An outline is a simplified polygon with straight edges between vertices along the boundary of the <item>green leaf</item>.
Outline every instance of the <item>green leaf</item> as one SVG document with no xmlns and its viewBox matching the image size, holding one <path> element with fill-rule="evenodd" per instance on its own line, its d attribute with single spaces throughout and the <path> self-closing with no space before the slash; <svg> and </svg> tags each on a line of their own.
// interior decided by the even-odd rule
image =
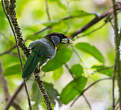
<svg viewBox="0 0 121 110">
<path fill-rule="evenodd" d="M 46 26 L 51 26 L 56 25 L 61 22 L 59 20 L 55 20 L 55 21 L 48 22 L 44 22 L 43 25 Z"/>
<path fill-rule="evenodd" d="M 52 4 L 52 2 L 57 4 L 60 8 L 65 9 L 66 9 L 66 7 L 62 2 L 61 0 L 48 0 L 48 2 L 51 2 Z"/>
<path fill-rule="evenodd" d="M 54 71 L 53 72 L 53 76 L 52 76 L 54 80 L 58 80 L 62 75 L 63 73 L 63 69 L 64 68 L 60 67 L 58 68 Z"/>
<path fill-rule="evenodd" d="M 51 60 L 44 66 L 42 68 L 43 71 L 46 72 L 52 71 L 58 68 L 67 62 L 68 62 L 72 55 L 72 50 L 70 48 L 66 48 L 66 46 L 65 45 L 61 45 L 57 52 L 55 57 Z"/>
<path fill-rule="evenodd" d="M 97 72 L 108 76 L 112 76 L 113 72 L 113 67 L 109 67 L 102 65 L 93 65 L 91 68 L 96 70 L 93 72 Z"/>
<path fill-rule="evenodd" d="M 11 55 L 7 54 L 0 57 L 1 58 L 4 69 L 4 70 L 8 67 L 19 63 L 20 62 L 19 58 L 14 56 L 9 56 Z"/>
<path fill-rule="evenodd" d="M 95 46 L 91 45 L 90 44 L 85 42 L 80 42 L 82 43 L 78 43 L 74 46 L 81 51 L 83 51 L 91 55 L 97 59 L 99 61 L 103 63 L 104 63 L 104 58 L 102 54 Z"/>
<path fill-rule="evenodd" d="M 74 77 L 75 78 L 79 78 L 82 74 L 84 71 L 83 72 L 83 68 L 80 64 L 76 64 L 72 66 L 70 70 L 71 70 L 71 72 Z"/>
<path fill-rule="evenodd" d="M 55 89 L 53 84 L 51 83 L 44 82 L 44 85 L 46 89 L 50 99 L 51 103 L 55 104 L 56 103 L 55 100 L 58 101 L 58 102 L 61 106 L 62 102 L 60 100 L 60 96 L 59 98 L 60 95 L 56 89 Z"/>
<path fill-rule="evenodd" d="M 66 8 L 66 7 L 62 2 L 61 0 L 56 0 L 59 7 L 65 10 Z"/>
<path fill-rule="evenodd" d="M 16 75 L 17 74 L 18 75 L 22 75 L 21 68 L 20 64 L 16 63 L 18 64 L 13 64 L 9 66 L 5 69 L 4 74 L 5 76 Z"/>
<path fill-rule="evenodd" d="M 38 110 L 39 105 L 40 103 L 43 107 L 47 107 L 46 106 L 43 101 L 44 101 L 44 100 L 41 94 L 40 95 L 40 91 L 35 81 L 32 86 L 32 101 L 34 101 L 35 102 L 33 106 L 33 110 Z M 58 101 L 59 105 L 63 104 L 62 103 L 60 100 L 59 95 L 60 97 L 60 95 L 56 89 L 54 87 L 52 83 L 50 83 L 44 82 L 44 86 L 46 89 L 51 102 L 52 103 L 55 105 L 56 102 L 54 101 Z"/>
<path fill-rule="evenodd" d="M 94 15 L 94 14 L 86 12 L 87 11 L 77 9 L 74 9 L 70 10 L 70 15 L 71 13 L 72 17 L 83 17 L 87 16 Z"/>
<path fill-rule="evenodd" d="M 16 9 L 18 17 L 19 15 L 20 17 L 24 9 L 31 0 L 19 0 L 21 1 L 17 0 L 16 3 L 17 1 L 16 5 L 17 3 L 17 8 Z"/>
<path fill-rule="evenodd" d="M 62 91 L 60 96 L 61 100 L 64 104 L 67 104 L 71 101 L 77 96 L 81 93 L 85 86 L 87 82 L 87 78 L 82 76 L 82 77 L 75 79 L 68 84 Z"/>
<path fill-rule="evenodd" d="M 0 5 L 0 30 L 4 30 L 7 23 L 6 19 L 4 18 L 6 18 L 2 8 L 2 5 Z"/>
</svg>

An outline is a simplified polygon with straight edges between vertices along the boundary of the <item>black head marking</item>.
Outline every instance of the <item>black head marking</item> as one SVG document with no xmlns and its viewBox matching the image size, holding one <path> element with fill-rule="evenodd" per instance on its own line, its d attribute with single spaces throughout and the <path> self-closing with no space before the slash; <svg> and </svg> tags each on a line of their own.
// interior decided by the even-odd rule
<svg viewBox="0 0 121 110">
<path fill-rule="evenodd" d="M 46 36 L 46 38 L 47 38 L 53 42 L 55 46 L 59 44 L 60 43 L 64 43 L 62 42 L 64 38 L 65 39 L 68 39 L 64 34 L 60 33 L 52 33 Z"/>
</svg>

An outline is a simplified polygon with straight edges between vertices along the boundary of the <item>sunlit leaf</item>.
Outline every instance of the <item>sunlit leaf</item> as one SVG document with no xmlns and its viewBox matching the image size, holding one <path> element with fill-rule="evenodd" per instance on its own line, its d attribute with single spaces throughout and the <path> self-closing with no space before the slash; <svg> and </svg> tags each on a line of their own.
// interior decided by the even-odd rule
<svg viewBox="0 0 121 110">
<path fill-rule="evenodd" d="M 0 57 L 3 63 L 2 63 L 4 67 L 4 68 L 8 68 L 7 67 L 12 65 L 15 64 L 19 63 L 19 61 L 20 61 L 18 57 L 8 55 L 8 54 L 5 55 Z"/>
<path fill-rule="evenodd" d="M 7 23 L 7 20 L 5 18 L 5 14 L 3 12 L 2 5 L 0 3 L 0 30 L 3 30 L 5 27 Z"/>
<path fill-rule="evenodd" d="M 54 80 L 58 80 L 62 75 L 63 73 L 63 69 L 64 68 L 60 67 L 58 68 L 54 71 L 53 72 L 53 76 L 52 76 Z"/>
<path fill-rule="evenodd" d="M 71 10 L 70 11 L 70 15 L 72 15 L 72 17 L 76 17 L 74 16 L 79 17 L 83 17 L 93 15 L 94 17 L 94 14 L 90 13 L 87 12 L 83 10 L 73 9 Z"/>
<path fill-rule="evenodd" d="M 70 48 L 66 48 L 66 46 L 62 45 L 64 46 L 61 45 L 57 52 L 55 57 L 51 60 L 44 66 L 42 68 L 43 71 L 46 72 L 52 71 L 58 68 L 67 62 L 68 62 L 72 55 L 72 50 Z"/>
<path fill-rule="evenodd" d="M 62 2 L 61 0 L 47 0 L 52 3 L 52 2 L 57 4 L 60 8 L 65 9 L 66 9 L 66 7 Z"/>
<path fill-rule="evenodd" d="M 4 75 L 7 76 L 14 75 L 19 74 L 17 75 L 22 75 L 21 68 L 20 64 L 12 64 L 12 65 L 7 67 L 4 72 Z"/>
<path fill-rule="evenodd" d="M 102 65 L 93 65 L 91 68 L 96 70 L 93 72 L 95 72 L 109 76 L 112 76 L 113 72 L 113 67 L 111 67 L 113 66 L 109 67 Z"/>
<path fill-rule="evenodd" d="M 46 26 L 51 26 L 56 25 L 61 22 L 58 20 L 56 21 L 46 22 L 42 24 Z"/>
<path fill-rule="evenodd" d="M 65 104 L 67 104 L 71 101 L 77 96 L 81 93 L 85 86 L 87 82 L 87 78 L 82 76 L 82 77 L 75 79 L 72 81 L 65 87 L 64 88 L 61 93 L 61 97 L 60 95 L 61 98 L 61 101 Z"/>
<path fill-rule="evenodd" d="M 103 63 L 104 63 L 104 58 L 101 52 L 94 46 L 88 43 L 84 42 L 79 42 L 81 43 L 78 43 L 74 46 L 81 51 L 83 51 L 91 55 L 97 59 L 99 61 Z"/>
<path fill-rule="evenodd" d="M 27 4 L 28 3 L 32 0 L 17 0 L 17 6 L 16 11 L 17 9 L 17 14 L 19 17 L 22 13 L 22 12 Z"/>
<path fill-rule="evenodd" d="M 82 74 L 84 71 L 83 72 L 83 68 L 80 64 L 76 64 L 72 66 L 70 70 L 71 70 L 72 74 L 74 77 L 75 78 L 79 78 Z"/>
</svg>

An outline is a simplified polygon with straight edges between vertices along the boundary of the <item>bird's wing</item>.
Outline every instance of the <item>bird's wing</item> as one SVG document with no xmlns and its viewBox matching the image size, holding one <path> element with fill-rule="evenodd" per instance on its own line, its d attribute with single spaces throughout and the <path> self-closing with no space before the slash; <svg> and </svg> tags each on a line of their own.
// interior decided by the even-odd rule
<svg viewBox="0 0 121 110">
<path fill-rule="evenodd" d="M 35 69 L 37 65 L 40 60 L 40 56 L 38 56 L 38 54 L 34 51 L 32 51 L 32 52 L 29 56 L 24 66 L 23 74 L 22 77 L 25 78 L 29 76 L 30 76 L 30 75 Z"/>
<path fill-rule="evenodd" d="M 40 50 L 39 53 L 40 56 L 43 56 L 51 59 L 52 58 L 54 57 L 56 52 L 55 49 L 55 48 L 52 42 L 45 38 L 42 38 L 42 39 L 34 41 L 29 45 L 29 48 L 33 49 L 31 50 L 35 49 L 39 49 Z"/>
<path fill-rule="evenodd" d="M 47 39 L 43 38 L 43 40 L 37 40 L 30 44 L 30 49 L 31 47 L 32 51 L 27 60 L 24 66 L 24 69 L 22 77 L 25 78 L 31 75 L 31 74 L 35 69 L 38 63 L 39 62 L 40 62 L 40 66 L 44 64 L 44 63 L 48 61 L 48 59 L 50 59 L 54 57 L 56 52 L 55 48 Z"/>
</svg>

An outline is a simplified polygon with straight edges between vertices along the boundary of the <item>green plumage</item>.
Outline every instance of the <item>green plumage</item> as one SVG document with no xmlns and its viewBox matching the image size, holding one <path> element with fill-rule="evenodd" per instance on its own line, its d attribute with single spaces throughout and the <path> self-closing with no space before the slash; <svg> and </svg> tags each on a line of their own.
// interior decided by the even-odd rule
<svg viewBox="0 0 121 110">
<path fill-rule="evenodd" d="M 55 33 L 51 33 L 53 34 L 50 34 L 43 38 L 39 40 L 37 40 L 31 43 L 29 47 L 32 50 L 24 66 L 24 68 L 23 72 L 22 77 L 25 78 L 29 77 L 35 69 L 38 63 L 39 65 L 40 66 L 41 66 L 50 59 L 51 59 L 55 56 L 56 52 L 56 48 L 55 47 L 61 43 L 65 43 L 65 39 L 67 42 L 68 43 L 69 43 L 69 39 L 67 37 L 60 33 L 59 34 Z"/>
<path fill-rule="evenodd" d="M 33 72 L 37 65 L 40 60 L 40 57 L 36 54 L 37 53 L 33 51 L 28 58 L 26 64 L 25 64 L 23 73 L 22 77 L 25 78 L 27 77 Z"/>
<path fill-rule="evenodd" d="M 40 40 L 37 40 L 31 43 L 29 47 L 30 49 L 31 47 L 32 51 L 27 60 L 24 66 L 24 70 L 22 76 L 24 78 L 26 78 L 30 76 L 33 71 L 34 73 L 34 71 L 36 67 L 38 63 L 40 67 L 42 65 L 44 64 L 44 63 L 48 61 L 48 59 L 50 59 L 54 57 L 55 55 L 55 51 L 56 53 L 54 45 L 48 40 L 44 38 Z"/>
</svg>

